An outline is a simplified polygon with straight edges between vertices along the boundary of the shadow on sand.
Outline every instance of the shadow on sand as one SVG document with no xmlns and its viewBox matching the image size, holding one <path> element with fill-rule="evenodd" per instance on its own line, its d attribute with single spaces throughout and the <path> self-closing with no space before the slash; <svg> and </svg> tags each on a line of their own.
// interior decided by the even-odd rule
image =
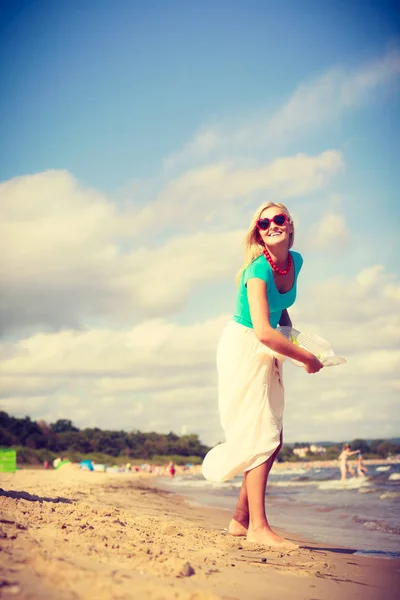
<svg viewBox="0 0 400 600">
<path fill-rule="evenodd" d="M 73 501 L 67 498 L 59 497 L 52 498 L 48 497 L 42 497 L 35 495 L 29 493 L 24 491 L 6 491 L 0 488 L 0 496 L 16 499 L 21 499 L 33 502 L 41 502 L 64 503 L 72 503 Z"/>
<path fill-rule="evenodd" d="M 351 555 L 357 552 L 357 549 L 344 548 L 328 547 L 309 546 L 305 545 L 301 545 L 301 548 L 313 551 L 328 551 L 334 553 L 344 554 Z"/>
</svg>

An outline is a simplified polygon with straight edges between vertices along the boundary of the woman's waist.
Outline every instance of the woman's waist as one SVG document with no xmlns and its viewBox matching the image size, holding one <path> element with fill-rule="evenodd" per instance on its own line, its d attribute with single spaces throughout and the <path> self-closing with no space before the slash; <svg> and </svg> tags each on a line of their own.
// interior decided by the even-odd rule
<svg viewBox="0 0 400 600">
<path fill-rule="evenodd" d="M 231 321 L 235 322 L 250 329 L 254 331 L 253 323 L 252 323 L 250 315 L 242 314 L 235 313 L 232 318 Z M 278 326 L 282 311 L 279 311 L 279 313 L 270 313 L 270 323 L 271 327 L 275 329 Z"/>
<path fill-rule="evenodd" d="M 219 341 L 219 350 L 233 354 L 239 353 L 251 357 L 260 357 L 268 355 L 269 357 L 277 360 L 283 362 L 286 357 L 278 353 L 268 346 L 260 342 L 252 326 L 245 325 L 233 318 L 226 324 Z"/>
</svg>

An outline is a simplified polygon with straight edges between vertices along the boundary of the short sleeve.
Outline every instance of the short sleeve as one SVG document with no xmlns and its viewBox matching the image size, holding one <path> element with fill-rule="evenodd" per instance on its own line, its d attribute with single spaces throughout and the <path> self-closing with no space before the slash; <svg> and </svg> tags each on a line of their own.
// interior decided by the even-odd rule
<svg viewBox="0 0 400 600">
<path fill-rule="evenodd" d="M 269 277 L 268 278 L 269 272 L 268 265 L 266 261 L 263 256 L 253 261 L 245 270 L 243 277 L 243 282 L 245 286 L 249 279 L 256 278 L 260 279 L 268 283 Z"/>
<path fill-rule="evenodd" d="M 296 275 L 298 275 L 302 267 L 303 263 L 303 257 L 297 252 L 292 252 L 294 261 L 295 261 L 296 271 Z"/>
</svg>

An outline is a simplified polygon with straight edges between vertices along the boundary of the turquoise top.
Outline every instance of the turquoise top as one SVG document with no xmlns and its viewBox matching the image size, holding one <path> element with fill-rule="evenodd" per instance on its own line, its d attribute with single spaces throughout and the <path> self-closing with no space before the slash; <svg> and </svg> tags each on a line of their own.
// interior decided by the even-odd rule
<svg viewBox="0 0 400 600">
<path fill-rule="evenodd" d="M 249 328 L 253 328 L 250 312 L 247 291 L 247 281 L 252 278 L 259 278 L 266 282 L 267 286 L 267 294 L 270 313 L 270 324 L 274 329 L 278 326 L 281 316 L 283 310 L 288 308 L 294 303 L 296 298 L 297 278 L 303 263 L 303 258 L 298 252 L 290 251 L 293 260 L 294 270 L 294 280 L 292 288 L 286 293 L 280 293 L 276 286 L 273 275 L 273 270 L 263 254 L 258 257 L 249 265 L 243 271 L 238 288 L 236 303 L 236 311 L 233 320 Z"/>
</svg>

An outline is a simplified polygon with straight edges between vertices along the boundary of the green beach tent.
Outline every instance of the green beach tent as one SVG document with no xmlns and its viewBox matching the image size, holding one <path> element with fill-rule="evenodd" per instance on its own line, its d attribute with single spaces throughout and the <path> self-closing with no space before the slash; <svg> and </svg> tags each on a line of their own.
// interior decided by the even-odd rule
<svg viewBox="0 0 400 600">
<path fill-rule="evenodd" d="M 16 471 L 17 467 L 16 462 L 16 452 L 14 449 L 4 448 L 0 448 L 0 472 L 7 472 L 12 473 Z"/>
</svg>

